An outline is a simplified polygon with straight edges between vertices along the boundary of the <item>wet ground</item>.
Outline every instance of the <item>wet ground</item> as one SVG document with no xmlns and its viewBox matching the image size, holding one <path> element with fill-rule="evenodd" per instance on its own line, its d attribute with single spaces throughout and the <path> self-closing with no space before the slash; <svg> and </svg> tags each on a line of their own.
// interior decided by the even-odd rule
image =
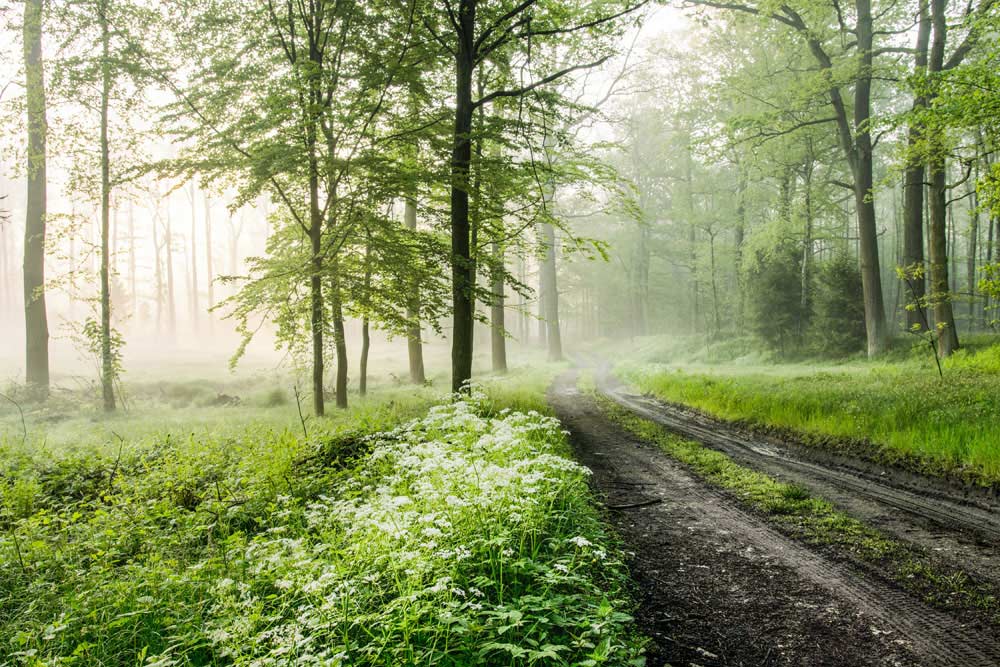
<svg viewBox="0 0 1000 667">
<path fill-rule="evenodd" d="M 553 388 L 549 400 L 567 428 L 579 459 L 594 472 L 593 484 L 607 504 L 611 520 L 632 556 L 631 568 L 638 587 L 640 606 L 637 616 L 641 631 L 653 639 L 648 651 L 649 664 L 687 667 L 791 665 L 802 666 L 932 665 L 971 667 L 1000 666 L 1000 642 L 992 627 L 936 610 L 890 583 L 829 553 L 824 553 L 784 535 L 725 492 L 709 486 L 652 444 L 640 441 L 606 418 L 594 401 L 576 390 L 576 373 L 566 373 Z M 933 519 L 890 508 L 828 480 L 827 492 L 859 505 L 853 513 L 868 521 L 884 514 L 897 532 L 932 533 L 937 544 L 956 545 L 955 557 L 964 556 L 963 549 L 978 555 L 977 567 L 989 569 L 996 550 L 987 536 L 968 534 L 959 524 L 952 535 L 944 527 L 928 525 Z M 604 377 L 598 384 L 607 393 L 629 396 Z M 736 458 L 740 463 L 762 469 L 755 459 L 770 457 L 752 454 Z M 710 435 L 727 427 L 700 422 Z M 815 485 L 821 485 L 823 474 L 813 471 Z M 970 512 L 989 512 L 989 508 L 971 506 Z M 786 472 L 764 469 L 781 477 Z"/>
</svg>

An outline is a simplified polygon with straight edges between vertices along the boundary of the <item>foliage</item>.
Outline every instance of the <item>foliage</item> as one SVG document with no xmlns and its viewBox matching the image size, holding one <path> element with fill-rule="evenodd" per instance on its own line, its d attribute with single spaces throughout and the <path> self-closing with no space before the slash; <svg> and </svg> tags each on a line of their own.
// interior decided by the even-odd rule
<svg viewBox="0 0 1000 667">
<path fill-rule="evenodd" d="M 908 466 L 922 472 L 949 475 L 983 485 L 1000 483 L 1000 454 L 995 445 L 1000 434 L 996 397 L 1000 395 L 999 346 L 993 337 L 980 351 L 960 351 L 942 363 L 947 377 L 947 391 L 942 391 L 938 374 L 929 371 L 924 351 L 915 349 L 908 358 L 890 363 L 872 364 L 861 362 L 830 368 L 802 365 L 701 368 L 687 372 L 661 364 L 624 364 L 619 371 L 638 387 L 664 399 L 690 405 L 725 419 L 746 421 L 767 428 L 787 428 L 821 447 L 846 447 L 852 454 Z"/>
<path fill-rule="evenodd" d="M 748 269 L 747 283 L 749 287 L 748 312 L 749 327 L 767 348 L 782 355 L 791 354 L 799 350 L 802 344 L 803 325 L 807 315 L 802 310 L 801 259 L 796 248 L 790 244 L 784 244 L 769 252 L 758 253 L 757 262 Z"/>
<path fill-rule="evenodd" d="M 55 458 L 5 441 L 2 532 L 0 546 L 0 664 L 38 664 L 67 659 L 76 664 L 476 664 L 639 664 L 638 648 L 629 631 L 621 557 L 592 507 L 584 469 L 564 458 L 566 444 L 557 422 L 536 412 L 511 412 L 504 404 L 538 405 L 538 382 L 526 395 L 496 384 L 468 399 L 435 406 L 423 417 L 398 425 L 420 403 L 383 401 L 376 408 L 311 423 L 308 439 L 263 423 L 196 435 L 184 430 L 154 432 L 101 449 L 82 449 Z"/>
<path fill-rule="evenodd" d="M 842 253 L 822 265 L 816 282 L 812 304 L 813 310 L 810 326 L 810 343 L 820 355 L 832 357 L 844 357 L 863 351 L 866 340 L 863 303 L 863 288 L 856 261 Z"/>
</svg>

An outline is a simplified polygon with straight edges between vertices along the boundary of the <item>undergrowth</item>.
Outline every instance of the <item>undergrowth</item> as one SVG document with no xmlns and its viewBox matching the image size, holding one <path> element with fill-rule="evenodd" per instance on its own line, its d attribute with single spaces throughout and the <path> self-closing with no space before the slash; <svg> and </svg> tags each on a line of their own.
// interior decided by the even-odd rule
<svg viewBox="0 0 1000 667">
<path fill-rule="evenodd" d="M 5 665 L 556 665 L 641 664 L 641 651 L 631 629 L 625 572 L 614 540 L 604 530 L 586 485 L 586 470 L 565 458 L 566 441 L 556 421 L 539 413 L 548 376 L 539 372 L 516 389 L 497 381 L 469 398 L 427 409 L 426 399 L 384 403 L 332 420 L 280 427 L 264 422 L 212 431 L 168 429 L 72 449 L 56 457 L 23 450 L 9 440 L 2 461 L 0 535 L 0 664 Z"/>
<path fill-rule="evenodd" d="M 804 442 L 851 449 L 853 453 L 889 463 L 901 464 L 923 472 L 947 475 L 983 485 L 1000 484 L 1000 346 L 990 346 L 975 352 L 961 352 L 945 363 L 944 381 L 917 362 L 861 363 L 822 368 L 798 365 L 776 366 L 678 368 L 662 364 L 625 362 L 616 369 L 620 375 L 639 389 L 666 400 L 692 406 L 724 419 L 745 421 L 758 426 L 790 429 L 802 435 Z"/>
</svg>

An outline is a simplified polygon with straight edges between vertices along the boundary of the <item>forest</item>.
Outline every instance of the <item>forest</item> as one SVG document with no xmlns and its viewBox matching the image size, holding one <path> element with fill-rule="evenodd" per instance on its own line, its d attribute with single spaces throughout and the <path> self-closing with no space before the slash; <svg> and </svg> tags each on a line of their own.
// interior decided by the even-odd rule
<svg viewBox="0 0 1000 667">
<path fill-rule="evenodd" d="M 1000 4 L 982 0 L 0 0 L 0 667 L 64 665 L 663 665 L 998 666 L 1000 649 Z"/>
</svg>

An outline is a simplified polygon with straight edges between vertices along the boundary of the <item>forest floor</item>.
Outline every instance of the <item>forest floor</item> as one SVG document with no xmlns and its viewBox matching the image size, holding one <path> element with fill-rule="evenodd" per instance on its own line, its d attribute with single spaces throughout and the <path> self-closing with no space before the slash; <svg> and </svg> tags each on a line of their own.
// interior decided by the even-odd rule
<svg viewBox="0 0 1000 667">
<path fill-rule="evenodd" d="M 630 393 L 603 368 L 597 370 L 593 383 L 573 372 L 561 376 L 550 393 L 550 402 L 568 430 L 579 460 L 594 471 L 593 484 L 605 500 L 611 521 L 634 556 L 630 565 L 640 591 L 639 629 L 653 639 L 648 649 L 649 665 L 699 666 L 762 665 L 950 665 L 970 667 L 1000 664 L 1000 531 L 988 497 L 966 497 L 962 491 L 900 471 L 876 470 L 851 460 L 805 456 L 807 449 L 773 439 L 767 441 L 701 415 Z"/>
</svg>

